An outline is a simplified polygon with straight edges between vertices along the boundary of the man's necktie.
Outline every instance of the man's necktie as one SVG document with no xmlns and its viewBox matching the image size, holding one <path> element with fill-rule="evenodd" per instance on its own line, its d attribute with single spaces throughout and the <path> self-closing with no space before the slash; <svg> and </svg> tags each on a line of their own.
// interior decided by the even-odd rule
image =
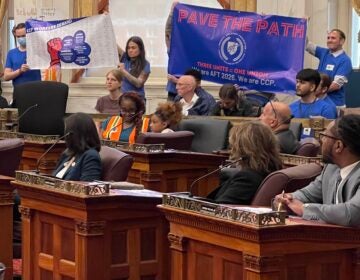
<svg viewBox="0 0 360 280">
<path fill-rule="evenodd" d="M 339 171 L 336 181 L 335 196 L 335 204 L 339 204 L 338 203 L 342 202 L 342 192 L 339 187 L 342 180 L 342 178 Z"/>
</svg>

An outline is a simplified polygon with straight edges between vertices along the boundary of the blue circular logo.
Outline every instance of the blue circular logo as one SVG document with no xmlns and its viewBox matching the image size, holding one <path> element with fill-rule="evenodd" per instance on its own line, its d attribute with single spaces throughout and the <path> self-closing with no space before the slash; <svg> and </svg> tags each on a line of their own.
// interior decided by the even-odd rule
<svg viewBox="0 0 360 280">
<path fill-rule="evenodd" d="M 233 33 L 231 33 L 222 37 L 219 43 L 219 55 L 222 60 L 226 63 L 231 65 L 235 64 L 239 62 L 244 58 L 246 49 L 246 44 L 244 39 L 241 35 Z"/>
</svg>

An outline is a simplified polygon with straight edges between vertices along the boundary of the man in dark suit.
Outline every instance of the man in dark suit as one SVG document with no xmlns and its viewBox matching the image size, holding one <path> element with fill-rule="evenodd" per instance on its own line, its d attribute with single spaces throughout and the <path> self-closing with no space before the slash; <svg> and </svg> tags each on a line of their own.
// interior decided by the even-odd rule
<svg viewBox="0 0 360 280">
<path fill-rule="evenodd" d="M 345 115 L 329 124 L 326 130 L 321 135 L 320 140 L 322 147 L 323 160 L 326 164 L 321 174 L 311 183 L 306 187 L 293 193 L 277 196 L 276 200 L 286 204 L 293 212 L 307 220 L 320 220 L 329 223 L 347 226 L 360 226 L 360 155 L 360 115 Z"/>
<path fill-rule="evenodd" d="M 260 117 L 259 116 L 260 121 L 269 126 L 274 133 L 279 143 L 280 147 L 280 152 L 288 154 L 295 154 L 299 147 L 299 142 L 296 138 L 294 134 L 290 129 L 290 123 L 292 118 L 291 111 L 288 105 L 284 103 L 280 102 L 273 102 L 269 101 L 264 107 L 263 111 Z"/>
</svg>

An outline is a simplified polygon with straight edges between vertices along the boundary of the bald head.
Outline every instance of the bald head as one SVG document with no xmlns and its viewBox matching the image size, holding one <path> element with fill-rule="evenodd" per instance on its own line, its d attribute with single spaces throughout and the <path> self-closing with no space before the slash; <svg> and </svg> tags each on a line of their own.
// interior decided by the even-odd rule
<svg viewBox="0 0 360 280">
<path fill-rule="evenodd" d="M 278 130 L 279 128 L 283 128 L 284 126 L 288 126 L 291 119 L 291 112 L 290 108 L 287 104 L 280 102 L 268 102 L 265 106 L 261 115 L 260 118 L 261 121 L 271 127 L 272 130 Z"/>
<path fill-rule="evenodd" d="M 185 100 L 187 99 L 191 99 L 193 96 L 195 92 L 196 85 L 196 81 L 194 77 L 190 75 L 184 75 L 180 77 L 177 83 L 176 87 L 178 94 L 184 98 Z"/>
</svg>

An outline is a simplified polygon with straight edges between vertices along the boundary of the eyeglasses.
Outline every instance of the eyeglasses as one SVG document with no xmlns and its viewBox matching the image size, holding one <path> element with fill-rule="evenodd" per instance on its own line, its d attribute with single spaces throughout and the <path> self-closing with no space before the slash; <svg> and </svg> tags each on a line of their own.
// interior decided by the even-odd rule
<svg viewBox="0 0 360 280">
<path fill-rule="evenodd" d="M 321 140 L 325 137 L 335 140 L 341 140 L 340 138 L 330 135 L 329 135 L 325 133 L 319 133 L 319 139 Z"/>
<path fill-rule="evenodd" d="M 127 115 L 131 116 L 136 114 L 136 112 L 134 111 L 129 111 L 120 109 L 120 114 L 123 115 Z"/>
</svg>

